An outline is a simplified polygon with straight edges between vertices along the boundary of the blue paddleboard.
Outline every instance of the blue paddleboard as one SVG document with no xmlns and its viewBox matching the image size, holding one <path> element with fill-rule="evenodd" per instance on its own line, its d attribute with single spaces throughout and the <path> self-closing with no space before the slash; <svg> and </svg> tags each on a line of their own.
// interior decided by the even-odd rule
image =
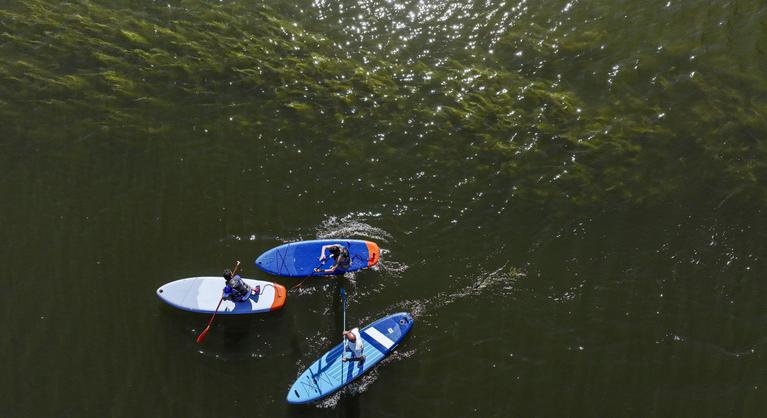
<svg viewBox="0 0 767 418">
<path fill-rule="evenodd" d="M 413 319 L 409 314 L 404 312 L 390 315 L 380 319 L 360 330 L 363 341 L 363 355 L 367 358 L 363 361 L 341 362 L 344 352 L 343 343 L 338 344 L 307 368 L 295 381 L 288 392 L 287 401 L 292 404 L 301 404 L 315 401 L 331 394 L 356 379 L 379 362 L 393 351 L 412 327 Z M 347 350 L 345 354 L 347 358 L 352 354 Z"/>
<path fill-rule="evenodd" d="M 281 245 L 265 252 L 258 257 L 255 262 L 256 266 L 268 274 L 290 277 L 324 276 L 332 273 L 314 272 L 314 268 L 328 269 L 335 263 L 330 256 L 322 265 L 319 260 L 321 250 L 324 245 L 340 244 L 348 249 L 351 259 L 351 263 L 348 269 L 337 269 L 333 274 L 341 274 L 362 269 L 375 265 L 380 260 L 380 250 L 377 244 L 369 241 L 348 239 L 329 239 L 323 240 L 300 241 Z M 325 256 L 330 255 L 325 250 Z"/>
</svg>

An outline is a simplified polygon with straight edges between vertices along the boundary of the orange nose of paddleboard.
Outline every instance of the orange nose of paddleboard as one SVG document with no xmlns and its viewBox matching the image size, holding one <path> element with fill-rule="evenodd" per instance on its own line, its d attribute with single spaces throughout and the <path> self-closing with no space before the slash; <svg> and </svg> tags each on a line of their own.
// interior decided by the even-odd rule
<svg viewBox="0 0 767 418">
<path fill-rule="evenodd" d="M 279 309 L 284 305 L 286 298 L 287 293 L 285 287 L 274 282 L 275 297 L 270 309 L 273 311 Z"/>
<path fill-rule="evenodd" d="M 368 267 L 372 266 L 379 262 L 380 258 L 380 250 L 377 244 L 369 241 L 365 241 L 368 251 L 369 256 L 368 261 Z"/>
</svg>

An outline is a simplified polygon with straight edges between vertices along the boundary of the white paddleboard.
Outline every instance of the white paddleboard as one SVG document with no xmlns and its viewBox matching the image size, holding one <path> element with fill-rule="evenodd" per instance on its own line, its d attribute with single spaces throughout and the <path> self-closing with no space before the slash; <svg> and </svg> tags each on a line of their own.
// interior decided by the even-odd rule
<svg viewBox="0 0 767 418">
<path fill-rule="evenodd" d="M 223 277 L 196 277 L 180 279 L 166 284 L 157 289 L 156 293 L 161 300 L 176 308 L 188 311 L 202 313 L 214 313 L 221 298 L 225 282 Z M 284 286 L 271 282 L 248 279 L 242 279 L 254 289 L 258 286 L 260 290 L 258 294 L 253 293 L 247 301 L 235 302 L 226 300 L 222 301 L 217 314 L 248 314 L 272 311 L 281 308 L 285 303 L 287 292 Z"/>
</svg>

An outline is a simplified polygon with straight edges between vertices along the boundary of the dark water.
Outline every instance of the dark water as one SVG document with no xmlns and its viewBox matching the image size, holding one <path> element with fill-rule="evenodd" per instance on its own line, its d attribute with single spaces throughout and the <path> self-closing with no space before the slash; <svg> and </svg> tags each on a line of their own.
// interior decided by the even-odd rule
<svg viewBox="0 0 767 418">
<path fill-rule="evenodd" d="M 767 415 L 767 283 L 764 279 L 767 188 L 767 6 L 758 1 L 439 2 L 435 1 L 288 2 L 116 1 L 64 3 L 24 0 L 0 3 L 0 226 L 3 324 L 0 417 L 415 416 L 664 416 L 757 417 Z M 153 293 L 160 284 L 183 277 L 218 274 L 238 259 L 244 261 L 244 276 L 270 280 L 252 266 L 260 252 L 284 242 L 329 237 L 373 239 L 384 249 L 382 266 L 336 280 L 313 280 L 290 292 L 285 309 L 270 315 L 218 319 L 202 347 L 193 341 L 208 319 L 162 306 Z M 417 322 L 394 356 L 345 392 L 314 406 L 295 408 L 283 400 L 298 373 L 337 341 L 341 327 L 340 285 L 350 294 L 347 322 L 361 325 L 393 311 L 409 310 Z M 271 278 L 291 288 L 301 281 Z"/>
</svg>

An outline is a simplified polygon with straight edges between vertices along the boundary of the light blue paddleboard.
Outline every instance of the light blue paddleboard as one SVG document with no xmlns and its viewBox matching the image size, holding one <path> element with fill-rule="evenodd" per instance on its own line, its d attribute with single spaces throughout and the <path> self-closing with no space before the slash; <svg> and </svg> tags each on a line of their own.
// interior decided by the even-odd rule
<svg viewBox="0 0 767 418">
<path fill-rule="evenodd" d="M 316 401 L 335 392 L 363 374 L 392 352 L 412 327 L 413 319 L 409 314 L 404 312 L 390 315 L 380 319 L 360 330 L 360 334 L 363 339 L 363 354 L 366 358 L 364 362 L 341 362 L 344 353 L 343 344 L 338 344 L 316 361 L 303 372 L 292 385 L 287 396 L 287 401 L 292 404 L 302 404 Z M 347 350 L 345 354 L 347 358 L 352 354 Z"/>
<path fill-rule="evenodd" d="M 206 276 L 181 279 L 165 284 L 156 290 L 156 294 L 164 302 L 179 309 L 193 312 L 210 314 L 216 312 L 220 314 L 248 314 L 272 311 L 280 308 L 284 305 L 286 298 L 286 288 L 280 284 L 257 280 L 243 279 L 248 285 L 255 289 L 259 289 L 258 293 L 252 293 L 248 299 L 238 302 L 221 300 L 223 288 L 226 283 L 221 276 L 214 277 Z"/>
<path fill-rule="evenodd" d="M 339 244 L 347 248 L 350 254 L 351 260 L 350 266 L 345 269 L 337 269 L 333 274 L 337 275 L 366 268 L 375 265 L 380 260 L 380 250 L 377 244 L 370 241 L 349 239 L 329 239 L 325 240 L 316 240 L 302 241 L 284 244 L 266 251 L 255 260 L 255 264 L 258 268 L 267 273 L 280 276 L 291 277 L 325 276 L 330 273 L 314 272 L 314 268 L 328 269 L 335 263 L 326 250 L 324 255 L 329 258 L 322 264 L 319 260 L 322 247 L 326 245 Z"/>
</svg>

